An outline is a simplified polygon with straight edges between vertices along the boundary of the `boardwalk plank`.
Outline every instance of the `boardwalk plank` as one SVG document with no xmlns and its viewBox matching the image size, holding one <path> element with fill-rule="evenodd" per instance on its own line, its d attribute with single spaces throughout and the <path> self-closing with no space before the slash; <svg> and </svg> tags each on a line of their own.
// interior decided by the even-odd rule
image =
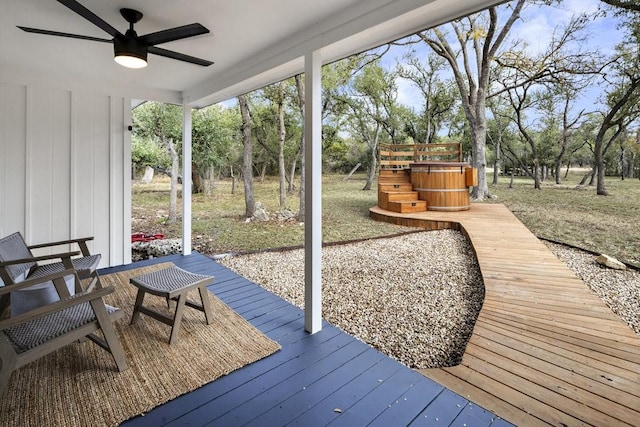
<svg viewBox="0 0 640 427">
<path fill-rule="evenodd" d="M 474 203 L 469 211 L 397 214 L 373 208 L 369 211 L 376 219 L 405 225 L 426 227 L 448 221 L 469 237 L 475 251 L 485 285 L 485 300 L 460 366 L 421 371 L 427 376 L 488 409 L 505 419 L 520 425 L 575 425 L 579 424 L 618 425 L 636 423 L 640 416 L 640 337 L 632 331 L 561 261 L 541 242 L 503 205 Z"/>
</svg>

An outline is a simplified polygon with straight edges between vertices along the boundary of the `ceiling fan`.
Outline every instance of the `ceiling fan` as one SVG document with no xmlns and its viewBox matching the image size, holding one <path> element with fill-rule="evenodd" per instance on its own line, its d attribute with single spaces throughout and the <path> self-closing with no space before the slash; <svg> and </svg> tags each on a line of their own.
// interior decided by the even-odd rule
<svg viewBox="0 0 640 427">
<path fill-rule="evenodd" d="M 147 66 L 147 54 L 150 53 L 169 58 L 204 66 L 209 66 L 214 62 L 157 47 L 155 45 L 209 33 L 208 29 L 199 23 L 195 23 L 138 36 L 134 29 L 134 25 L 143 17 L 142 13 L 136 10 L 125 8 L 120 9 L 121 16 L 129 23 L 129 29 L 123 34 L 75 0 L 57 0 L 62 4 L 100 28 L 113 37 L 112 39 L 106 39 L 94 37 L 47 30 L 18 26 L 21 30 L 32 33 L 65 37 L 109 43 L 114 45 L 114 60 L 125 67 L 134 68 L 141 68 Z"/>
</svg>

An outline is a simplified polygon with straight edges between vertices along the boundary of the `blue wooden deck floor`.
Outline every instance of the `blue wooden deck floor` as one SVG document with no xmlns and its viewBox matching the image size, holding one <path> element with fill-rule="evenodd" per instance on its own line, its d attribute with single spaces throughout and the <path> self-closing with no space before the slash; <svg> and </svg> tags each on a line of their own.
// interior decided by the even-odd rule
<svg viewBox="0 0 640 427">
<path fill-rule="evenodd" d="M 268 357 L 242 368 L 156 408 L 147 414 L 126 421 L 122 426 L 237 426 L 241 425 L 270 426 L 298 425 L 303 426 L 360 426 L 367 425 L 390 426 L 420 425 L 459 426 L 506 426 L 510 424 L 478 406 L 325 322 L 322 331 L 312 335 L 305 332 L 303 311 L 207 257 L 197 253 L 187 256 L 172 256 L 101 270 L 105 274 L 166 261 L 193 272 L 215 276 L 215 283 L 209 289 L 228 305 L 266 335 L 280 343 L 283 349 Z"/>
</svg>

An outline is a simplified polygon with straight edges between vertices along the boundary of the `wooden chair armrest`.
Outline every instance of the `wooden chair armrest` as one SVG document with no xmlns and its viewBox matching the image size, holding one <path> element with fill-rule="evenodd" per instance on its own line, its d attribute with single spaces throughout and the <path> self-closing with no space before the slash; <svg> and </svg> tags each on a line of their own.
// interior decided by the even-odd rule
<svg viewBox="0 0 640 427">
<path fill-rule="evenodd" d="M 64 310 L 70 307 L 101 298 L 115 291 L 113 286 L 102 288 L 96 288 L 90 291 L 84 291 L 78 294 L 32 310 L 11 318 L 0 320 L 0 330 L 2 330 L 46 316 L 56 312 Z"/>
<path fill-rule="evenodd" d="M 94 239 L 93 235 L 88 237 L 85 237 L 52 242 L 45 243 L 28 246 L 29 249 L 33 249 L 49 247 L 62 245 L 67 244 L 78 244 L 83 256 L 89 256 L 90 252 L 86 242 Z"/>
<path fill-rule="evenodd" d="M 42 260 L 61 259 L 71 258 L 73 256 L 79 255 L 82 253 L 79 251 L 75 251 L 71 252 L 68 252 L 53 254 L 38 256 L 34 257 L 11 260 L 5 261 L 0 262 L 0 267 L 3 267 L 11 265 L 28 263 L 42 261 Z"/>
<path fill-rule="evenodd" d="M 93 238 L 95 237 L 91 236 L 90 237 L 86 237 L 66 240 L 63 240 L 54 242 L 50 242 L 33 245 L 28 246 L 29 249 L 43 248 L 45 247 L 56 246 L 65 244 L 80 243 L 95 239 Z"/>
<path fill-rule="evenodd" d="M 2 286 L 0 286 L 0 296 L 25 288 L 50 281 L 58 279 L 62 279 L 66 276 L 72 275 L 76 275 L 76 271 L 73 269 L 66 269 L 61 271 L 50 274 L 36 278 L 29 279 L 13 284 Z"/>
</svg>

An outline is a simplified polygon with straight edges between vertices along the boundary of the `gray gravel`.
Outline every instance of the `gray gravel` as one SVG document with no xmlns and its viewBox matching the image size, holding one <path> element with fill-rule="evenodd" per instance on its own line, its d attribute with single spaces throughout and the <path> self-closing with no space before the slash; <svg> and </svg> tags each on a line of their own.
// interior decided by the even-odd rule
<svg viewBox="0 0 640 427">
<path fill-rule="evenodd" d="M 595 261 L 597 256 L 587 252 L 552 243 L 545 242 L 552 252 L 572 269 L 576 275 L 582 279 L 590 289 L 602 299 L 606 305 L 624 321 L 636 334 L 640 334 L 640 271 L 629 269 L 623 271 L 610 269 L 602 266 Z"/>
<path fill-rule="evenodd" d="M 410 234 L 399 237 L 372 240 L 323 248 L 323 317 L 328 321 L 408 366 L 416 369 L 452 366 L 459 363 L 483 302 L 484 288 L 477 261 L 469 242 L 462 234 L 451 229 Z M 621 272 L 602 267 L 595 262 L 595 255 L 549 243 L 550 249 L 573 269 L 636 333 L 640 333 L 640 273 L 632 270 Z M 298 249 L 278 252 L 267 252 L 223 258 L 219 262 L 301 308 L 304 304 L 304 251 Z"/>
</svg>

